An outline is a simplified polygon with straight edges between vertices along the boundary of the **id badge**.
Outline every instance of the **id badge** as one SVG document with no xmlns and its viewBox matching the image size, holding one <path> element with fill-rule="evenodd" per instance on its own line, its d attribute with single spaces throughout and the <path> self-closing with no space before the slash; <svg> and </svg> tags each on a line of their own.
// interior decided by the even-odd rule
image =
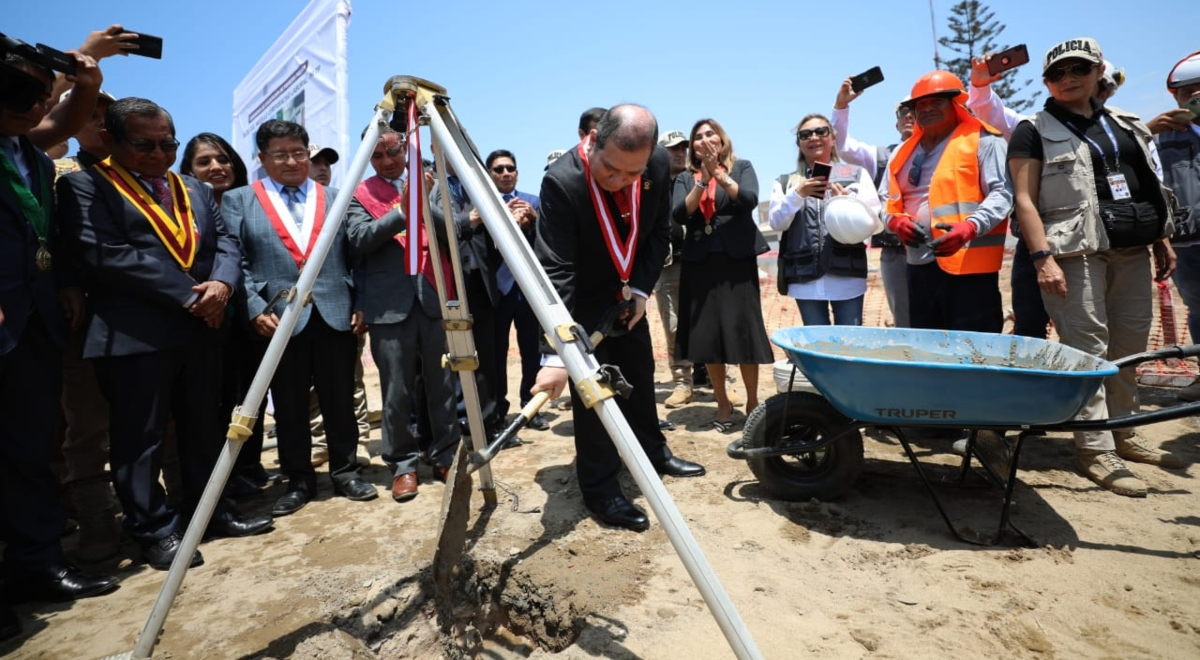
<svg viewBox="0 0 1200 660">
<path fill-rule="evenodd" d="M 1131 198 L 1131 193 L 1125 176 L 1121 173 L 1107 175 L 1107 180 L 1114 200 L 1125 200 Z"/>
</svg>

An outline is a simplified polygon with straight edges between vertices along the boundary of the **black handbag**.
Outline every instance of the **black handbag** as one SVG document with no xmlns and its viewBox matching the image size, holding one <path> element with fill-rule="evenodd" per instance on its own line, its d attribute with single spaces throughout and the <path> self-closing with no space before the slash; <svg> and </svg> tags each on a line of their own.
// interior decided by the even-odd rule
<svg viewBox="0 0 1200 660">
<path fill-rule="evenodd" d="M 1120 248 L 1150 245 L 1162 237 L 1165 219 L 1160 217 L 1152 203 L 1148 202 L 1115 202 L 1101 201 L 1098 209 L 1112 248 Z"/>
</svg>

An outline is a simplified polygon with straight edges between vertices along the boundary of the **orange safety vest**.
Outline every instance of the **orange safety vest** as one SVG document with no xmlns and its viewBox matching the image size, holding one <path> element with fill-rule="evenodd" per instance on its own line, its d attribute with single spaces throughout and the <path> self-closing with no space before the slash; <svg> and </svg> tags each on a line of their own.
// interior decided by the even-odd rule
<svg viewBox="0 0 1200 660">
<path fill-rule="evenodd" d="M 960 104 L 954 103 L 960 122 L 951 135 L 932 177 L 928 203 L 932 225 L 964 222 L 987 196 L 980 183 L 978 156 L 981 129 L 996 133 L 994 129 L 971 115 Z M 958 275 L 998 272 L 1001 268 L 1008 223 L 1006 219 L 986 234 L 978 236 L 953 255 L 946 257 L 937 257 L 938 266 L 947 273 Z M 905 211 L 898 181 L 900 171 L 919 143 L 923 132 L 918 125 L 911 137 L 898 148 L 889 165 L 889 197 L 885 210 L 891 215 L 904 215 Z M 931 230 L 934 239 L 948 232 L 933 226 Z"/>
</svg>

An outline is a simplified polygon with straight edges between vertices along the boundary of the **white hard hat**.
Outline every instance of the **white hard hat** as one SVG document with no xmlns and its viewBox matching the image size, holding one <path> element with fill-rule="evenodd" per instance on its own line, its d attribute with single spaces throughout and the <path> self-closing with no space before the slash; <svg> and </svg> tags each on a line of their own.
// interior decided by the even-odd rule
<svg viewBox="0 0 1200 660">
<path fill-rule="evenodd" d="M 1105 69 L 1101 77 L 1101 84 L 1104 89 L 1110 90 L 1114 93 L 1125 82 L 1126 78 L 1124 70 L 1116 68 L 1110 61 L 1104 60 Z"/>
<path fill-rule="evenodd" d="M 1167 84 L 1168 90 L 1172 90 L 1200 82 L 1200 51 L 1197 51 L 1177 63 L 1168 76 Z"/>
<path fill-rule="evenodd" d="M 824 221 L 828 232 L 836 241 L 846 244 L 861 243 L 882 230 L 883 226 L 878 217 L 863 201 L 848 195 L 840 195 L 832 198 L 827 202 L 824 211 Z"/>
</svg>

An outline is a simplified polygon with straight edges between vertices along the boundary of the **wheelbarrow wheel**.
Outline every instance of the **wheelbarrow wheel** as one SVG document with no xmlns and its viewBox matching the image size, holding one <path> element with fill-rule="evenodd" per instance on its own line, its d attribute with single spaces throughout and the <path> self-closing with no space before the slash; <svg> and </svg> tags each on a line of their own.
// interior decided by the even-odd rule
<svg viewBox="0 0 1200 660">
<path fill-rule="evenodd" d="M 851 488 L 861 471 L 863 459 L 862 435 L 857 431 L 845 434 L 833 443 L 810 451 L 804 451 L 804 447 L 823 440 L 830 433 L 851 421 L 840 413 L 822 396 L 805 392 L 792 392 L 773 396 L 756 408 L 747 420 L 744 431 L 744 445 L 747 449 L 768 448 L 795 448 L 797 453 L 778 457 L 747 459 L 750 469 L 765 489 L 778 498 L 793 501 L 806 501 L 810 499 L 830 500 L 842 496 Z"/>
</svg>

